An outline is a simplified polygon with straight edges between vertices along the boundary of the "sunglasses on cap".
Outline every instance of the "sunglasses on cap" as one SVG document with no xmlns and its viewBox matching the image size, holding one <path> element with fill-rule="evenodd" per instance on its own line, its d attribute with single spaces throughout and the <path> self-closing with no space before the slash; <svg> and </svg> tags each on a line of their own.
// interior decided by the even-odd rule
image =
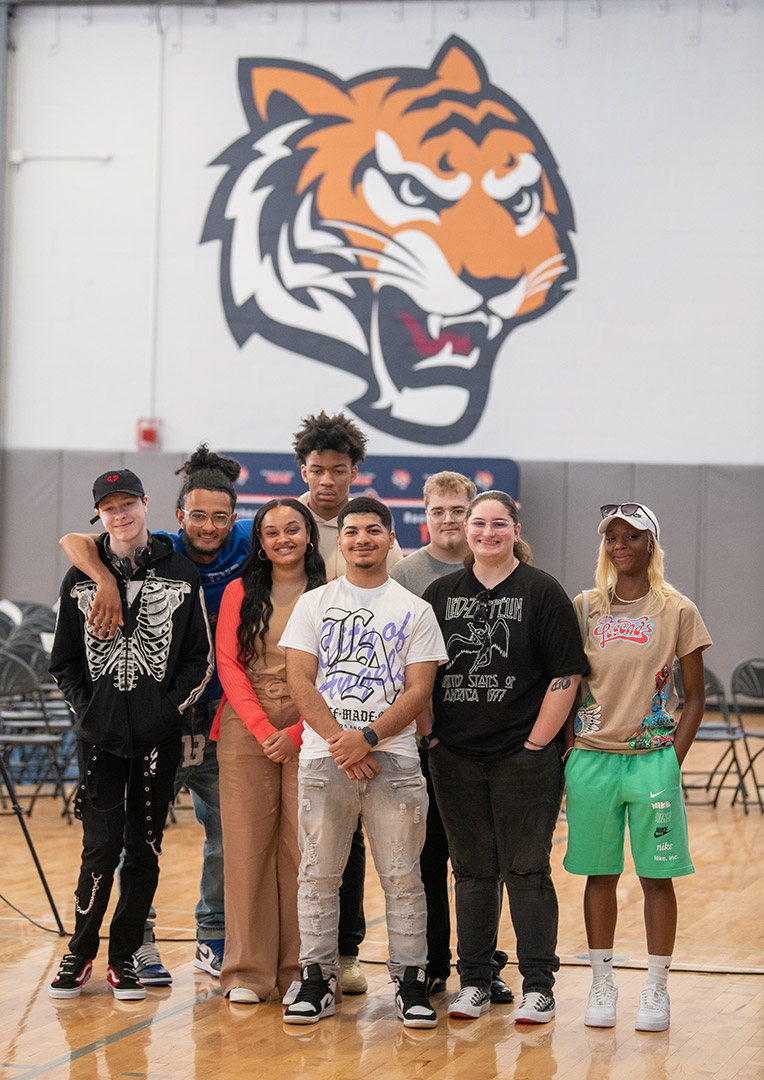
<svg viewBox="0 0 764 1080">
<path fill-rule="evenodd" d="M 642 504 L 634 503 L 626 503 L 624 504 L 606 504 L 600 507 L 602 519 L 613 516 L 618 516 L 622 514 L 626 517 L 644 518 L 651 523 L 651 529 L 657 536 L 658 530 L 658 524 L 653 516 Z"/>
</svg>

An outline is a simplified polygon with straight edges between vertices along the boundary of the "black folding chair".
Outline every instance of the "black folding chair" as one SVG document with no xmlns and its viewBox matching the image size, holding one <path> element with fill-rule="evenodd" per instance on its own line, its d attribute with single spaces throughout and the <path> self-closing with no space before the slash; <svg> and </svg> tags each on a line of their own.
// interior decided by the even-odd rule
<svg viewBox="0 0 764 1080">
<path fill-rule="evenodd" d="M 743 739 L 746 751 L 747 761 L 743 776 L 744 780 L 749 778 L 754 786 L 760 809 L 764 814 L 764 801 L 762 797 L 762 785 L 758 780 L 756 772 L 756 761 L 764 750 L 764 745 L 754 752 L 751 751 L 751 741 L 755 739 L 764 740 L 764 730 L 753 730 L 744 722 L 744 714 L 747 707 L 764 705 L 764 658 L 752 658 L 737 665 L 732 674 L 731 687 L 733 702 L 738 721 L 743 732 Z"/>
<path fill-rule="evenodd" d="M 721 755 L 711 769 L 682 769 L 682 782 L 686 802 L 691 805 L 711 805 L 716 807 L 723 787 L 734 791 L 733 803 L 739 791 L 743 801 L 744 811 L 748 813 L 746 790 L 743 781 L 743 772 L 736 746 L 744 740 L 743 730 L 731 717 L 723 684 L 717 675 L 704 665 L 704 686 L 707 706 L 712 705 L 721 718 L 704 716 L 694 741 L 715 743 L 723 747 Z M 674 669 L 675 683 L 680 699 L 680 705 L 684 705 L 684 696 L 680 665 L 677 660 Z M 691 802 L 689 796 L 692 791 L 704 791 L 710 798 Z M 691 782 L 687 779 L 692 776 L 705 778 Z M 731 775 L 732 784 L 725 783 Z"/>
<path fill-rule="evenodd" d="M 0 649 L 0 754 L 17 787 L 33 785 L 33 793 L 26 813 L 30 814 L 45 785 L 52 785 L 54 797 L 61 797 L 63 804 L 63 815 L 71 822 L 62 766 L 59 756 L 64 732 L 72 727 L 70 721 L 52 721 L 47 709 L 39 678 L 30 663 L 7 648 Z M 0 800 L 5 808 L 5 798 L 0 794 Z"/>
</svg>

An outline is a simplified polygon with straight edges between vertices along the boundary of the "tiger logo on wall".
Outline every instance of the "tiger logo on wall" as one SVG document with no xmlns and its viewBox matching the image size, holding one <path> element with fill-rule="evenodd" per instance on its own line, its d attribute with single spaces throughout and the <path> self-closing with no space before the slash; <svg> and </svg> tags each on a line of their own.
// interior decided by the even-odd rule
<svg viewBox="0 0 764 1080">
<path fill-rule="evenodd" d="M 513 327 L 542 315 L 560 301 L 577 274 L 570 234 L 574 228 L 571 202 L 551 152 L 533 120 L 504 92 L 492 84 L 475 49 L 453 36 L 440 49 L 429 68 L 402 67 L 365 73 L 345 82 L 326 70 L 293 61 L 242 59 L 239 63 L 240 92 L 250 129 L 212 163 L 228 167 L 210 205 L 201 241 L 221 241 L 221 293 L 227 324 L 240 347 L 254 334 L 296 353 L 351 372 L 365 380 L 365 392 L 347 405 L 368 425 L 408 440 L 433 445 L 461 442 L 474 430 L 484 411 L 496 354 Z"/>
</svg>

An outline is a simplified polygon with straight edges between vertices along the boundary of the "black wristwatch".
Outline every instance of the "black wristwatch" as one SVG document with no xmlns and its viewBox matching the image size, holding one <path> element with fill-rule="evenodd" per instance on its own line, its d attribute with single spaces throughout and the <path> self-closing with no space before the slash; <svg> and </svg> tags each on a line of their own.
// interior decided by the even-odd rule
<svg viewBox="0 0 764 1080">
<path fill-rule="evenodd" d="M 379 741 L 379 737 L 371 726 L 368 726 L 362 729 L 362 734 L 363 736 L 372 748 L 376 747 Z"/>
<path fill-rule="evenodd" d="M 425 750 L 429 749 L 430 743 L 434 737 L 431 733 L 421 736 L 419 740 L 419 746 Z"/>
</svg>

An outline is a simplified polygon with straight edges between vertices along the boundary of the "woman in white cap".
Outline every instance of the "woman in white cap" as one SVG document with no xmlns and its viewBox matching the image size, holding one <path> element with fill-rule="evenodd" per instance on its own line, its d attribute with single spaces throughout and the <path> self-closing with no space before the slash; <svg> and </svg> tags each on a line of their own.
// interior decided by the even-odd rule
<svg viewBox="0 0 764 1080">
<path fill-rule="evenodd" d="M 574 742 L 566 767 L 569 842 L 564 865 L 569 872 L 587 876 L 584 913 L 593 982 L 584 1023 L 598 1028 L 615 1026 L 617 991 L 613 975 L 613 951 L 617 914 L 617 886 L 624 863 L 624 829 L 628 818 L 631 852 L 643 892 L 648 956 L 647 985 L 642 989 L 635 1027 L 643 1031 L 666 1031 L 671 1018 L 666 978 L 672 958 L 678 916 L 672 878 L 694 873 L 689 851 L 680 767 L 694 739 L 705 708 L 702 651 L 712 643 L 696 606 L 665 581 L 658 518 L 642 503 L 605 504 L 598 530 L 602 536 L 594 588 L 575 599 L 591 673 L 581 684 L 580 705 L 574 719 Z M 673 680 L 673 663 L 679 657 L 685 702 L 680 719 L 675 716 L 678 699 Z"/>
</svg>

